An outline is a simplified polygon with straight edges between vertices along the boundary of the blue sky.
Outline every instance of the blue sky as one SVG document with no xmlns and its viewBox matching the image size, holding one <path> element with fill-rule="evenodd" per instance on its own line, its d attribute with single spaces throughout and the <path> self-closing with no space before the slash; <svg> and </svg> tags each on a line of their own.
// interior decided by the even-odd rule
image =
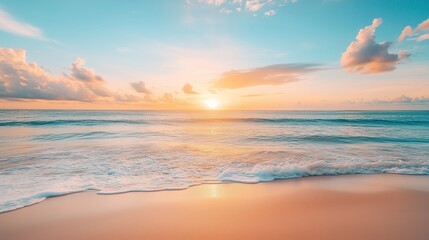
<svg viewBox="0 0 429 240">
<path fill-rule="evenodd" d="M 298 104 L 307 103 L 309 108 L 331 108 L 324 103 L 340 108 L 351 108 L 343 103 L 358 102 L 353 107 L 369 108 L 365 104 L 378 105 L 380 98 L 387 102 L 405 96 L 413 99 L 429 97 L 422 88 L 428 89 L 428 70 L 423 70 L 429 61 L 429 40 L 417 42 L 414 38 L 425 33 L 417 33 L 401 42 L 396 41 L 406 25 L 415 28 L 428 18 L 429 1 L 381 0 L 374 1 L 352 0 L 305 0 L 289 1 L 251 0 L 253 4 L 266 3 L 256 10 L 246 9 L 246 0 L 234 4 L 229 1 L 214 0 L 126 1 L 119 3 L 100 1 L 0 1 L 0 9 L 19 23 L 31 25 L 42 32 L 37 36 L 23 36 L 7 30 L 0 31 L 0 48 L 25 49 L 28 62 L 35 62 L 55 76 L 69 72 L 71 64 L 78 58 L 86 59 L 84 65 L 102 77 L 112 92 L 133 95 L 130 83 L 142 81 L 152 92 L 149 102 L 129 103 L 134 107 L 159 106 L 158 101 L 166 94 L 171 94 L 176 100 L 174 106 L 204 101 L 207 97 L 223 99 L 225 108 L 252 108 L 253 104 L 262 100 L 239 99 L 239 96 L 253 94 L 268 95 L 279 90 L 278 97 L 269 96 L 263 100 L 266 104 L 258 104 L 256 108 L 296 108 Z M 231 70 L 247 71 L 277 64 L 298 64 L 319 64 L 324 70 L 309 73 L 304 78 L 312 78 L 296 89 L 302 93 L 291 98 L 280 93 L 289 89 L 289 80 L 280 85 L 266 84 L 235 90 L 212 91 L 210 83 Z M 373 20 L 381 18 L 383 23 L 376 27 L 376 42 L 393 42 L 387 52 L 395 54 L 402 50 L 407 51 L 410 56 L 394 62 L 394 68 L 371 74 L 349 73 L 341 67 L 341 57 L 361 29 L 372 24 Z M 328 97 L 342 88 L 352 88 L 356 83 L 365 84 L 366 89 L 381 88 L 375 81 L 382 82 L 384 88 L 402 88 L 406 92 L 388 91 L 382 95 L 354 93 L 350 95 L 352 99 Z M 323 79 L 331 81 L 323 86 L 325 92 L 320 99 L 309 98 L 310 93 L 304 90 L 321 87 Z M 189 96 L 180 89 L 186 82 L 199 89 L 199 96 Z M 291 105 L 282 107 L 277 103 L 282 101 L 284 97 Z M 18 104 L 7 101 L 1 106 L 14 106 Z M 416 108 L 403 104 L 396 108 Z M 284 65 L 289 73 L 297 70 Z M 427 107 L 420 101 L 418 108 Z M 410 85 L 420 85 L 416 91 Z M 337 86 L 345 81 L 349 81 L 344 86 Z M 162 108 L 169 108 L 165 102 Z M 53 100 L 43 98 L 35 100 Z M 402 87 L 409 84 L 409 89 Z M 70 99 L 53 99 L 66 101 Z"/>
</svg>

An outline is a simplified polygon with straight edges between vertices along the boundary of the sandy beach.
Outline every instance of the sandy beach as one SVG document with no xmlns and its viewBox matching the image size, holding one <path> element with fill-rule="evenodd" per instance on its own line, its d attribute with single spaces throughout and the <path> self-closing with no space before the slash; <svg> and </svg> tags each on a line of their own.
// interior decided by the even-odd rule
<svg viewBox="0 0 429 240">
<path fill-rule="evenodd" d="M 139 192 L 111 195 L 100 195 L 93 192 L 78 193 L 60 197 L 50 198 L 38 204 L 13 211 L 0 214 L 0 236 L 1 240 L 38 239 L 218 239 L 426 239 L 429 234 L 429 176 L 380 175 L 329 176 L 282 180 L 267 183 L 251 184 L 210 184 L 192 187 L 184 190 L 153 192 Z"/>
</svg>

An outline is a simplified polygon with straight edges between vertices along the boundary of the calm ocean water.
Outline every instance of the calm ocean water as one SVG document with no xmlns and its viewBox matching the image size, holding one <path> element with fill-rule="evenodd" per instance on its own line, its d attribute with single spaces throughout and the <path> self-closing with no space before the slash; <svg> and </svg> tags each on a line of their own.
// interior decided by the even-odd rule
<svg viewBox="0 0 429 240">
<path fill-rule="evenodd" d="M 101 193 L 115 193 L 131 191 L 148 191 L 168 189 L 181 189 L 198 184 L 218 182 L 250 182 L 271 181 L 275 179 L 320 175 L 373 173 L 429 174 L 429 111 L 273 111 L 211 111 L 189 112 L 145 111 L 48 111 L 0 110 L 0 212 L 11 210 L 41 201 L 47 197 L 87 190 L 97 190 Z"/>
</svg>

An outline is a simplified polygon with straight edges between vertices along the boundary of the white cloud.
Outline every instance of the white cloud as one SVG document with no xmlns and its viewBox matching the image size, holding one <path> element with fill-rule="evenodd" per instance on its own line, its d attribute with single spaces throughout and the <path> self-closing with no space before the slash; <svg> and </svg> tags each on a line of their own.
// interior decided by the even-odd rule
<svg viewBox="0 0 429 240">
<path fill-rule="evenodd" d="M 43 35 L 42 31 L 38 28 L 30 24 L 16 20 L 13 16 L 8 13 L 0 8 L 0 29 L 6 32 L 8 32 L 17 35 L 36 39 L 43 40 L 47 40 Z"/>
<path fill-rule="evenodd" d="M 271 10 L 267 11 L 263 14 L 266 16 L 272 16 L 276 14 L 276 11 L 274 10 Z"/>
<path fill-rule="evenodd" d="M 186 0 L 185 3 L 189 6 L 193 6 L 197 3 L 214 7 L 219 7 L 221 13 L 230 14 L 235 10 L 237 12 L 245 11 L 252 14 L 252 15 L 256 16 L 256 12 L 260 11 L 260 10 L 264 9 L 264 15 L 269 16 L 273 15 L 277 12 L 274 10 L 268 10 L 267 8 L 283 7 L 288 3 L 296 3 L 298 0 Z"/>
<path fill-rule="evenodd" d="M 373 20 L 372 24 L 360 30 L 355 41 L 351 43 L 343 54 L 341 60 L 342 67 L 346 69 L 350 72 L 364 73 L 379 73 L 394 70 L 396 66 L 401 60 L 409 57 L 408 51 L 402 50 L 397 53 L 398 54 L 388 52 L 392 42 L 385 42 L 377 43 L 375 40 L 375 34 L 376 28 L 382 24 L 382 18 L 378 18 Z"/>
<path fill-rule="evenodd" d="M 226 0 L 198 0 L 201 2 L 205 3 L 209 5 L 212 5 L 219 6 L 226 2 Z"/>
<path fill-rule="evenodd" d="M 260 9 L 266 4 L 270 1 L 256 0 L 247 0 L 245 3 L 245 7 L 247 11 L 254 12 L 258 11 Z"/>
</svg>

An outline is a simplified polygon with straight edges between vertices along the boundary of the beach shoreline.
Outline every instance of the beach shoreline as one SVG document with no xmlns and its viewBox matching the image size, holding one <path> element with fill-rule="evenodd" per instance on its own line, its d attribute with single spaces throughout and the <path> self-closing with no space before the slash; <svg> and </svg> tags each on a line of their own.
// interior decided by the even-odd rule
<svg viewBox="0 0 429 240">
<path fill-rule="evenodd" d="M 281 180 L 255 184 L 205 184 L 183 190 L 150 192 L 136 192 L 108 195 L 101 195 L 94 192 L 85 192 L 50 198 L 37 204 L 12 211 L 0 214 L 0 237 L 5 240 L 26 239 L 188 239 L 383 239 L 425 239 L 429 234 L 427 226 L 429 219 L 429 176 L 422 176 L 387 174 L 371 175 L 325 176 Z"/>
</svg>

